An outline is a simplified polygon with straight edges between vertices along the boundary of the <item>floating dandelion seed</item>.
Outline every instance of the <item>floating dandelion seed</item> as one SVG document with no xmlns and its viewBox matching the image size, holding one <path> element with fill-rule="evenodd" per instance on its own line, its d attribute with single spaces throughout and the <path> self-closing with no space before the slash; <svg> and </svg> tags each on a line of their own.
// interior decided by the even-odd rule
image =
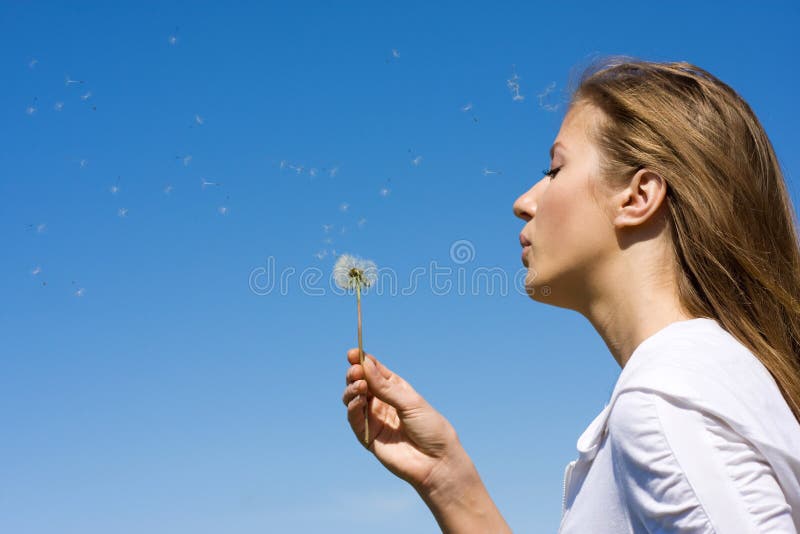
<svg viewBox="0 0 800 534">
<path fill-rule="evenodd" d="M 31 105 L 26 108 L 26 114 L 31 115 L 35 114 L 37 110 L 37 109 L 35 106 Z"/>
<path fill-rule="evenodd" d="M 61 101 L 54 103 L 54 110 L 58 112 L 62 111 L 62 110 L 64 106 L 63 102 L 59 102 Z"/>
<path fill-rule="evenodd" d="M 486 168 L 484 168 L 482 172 L 484 176 L 487 176 L 491 174 L 502 174 L 502 171 L 497 170 L 493 170 Z"/>
<path fill-rule="evenodd" d="M 40 223 L 38 224 L 29 224 L 27 225 L 28 229 L 35 229 L 37 233 L 43 233 L 46 229 L 46 223 Z"/>
<path fill-rule="evenodd" d="M 201 188 L 204 190 L 206 186 L 220 186 L 221 184 L 219 183 L 207 180 L 205 178 L 201 178 Z"/>
<path fill-rule="evenodd" d="M 169 194 L 173 191 L 174 187 L 170 184 L 167 184 L 163 190 L 164 193 L 168 195 Z"/>
<path fill-rule="evenodd" d="M 330 231 L 333 227 L 333 225 L 327 224 L 323 224 L 322 226 L 323 230 L 326 234 L 330 232 Z"/>
<path fill-rule="evenodd" d="M 419 165 L 422 160 L 422 156 L 417 156 L 411 161 L 414 166 L 419 166 Z"/>
<path fill-rule="evenodd" d="M 473 106 L 471 102 L 461 108 L 462 113 L 463 112 L 466 112 L 471 110 Z"/>
<path fill-rule="evenodd" d="M 361 228 L 366 224 L 367 220 L 368 219 L 361 217 L 357 223 L 358 227 Z"/>
<path fill-rule="evenodd" d="M 73 80 L 68 76 L 70 75 L 66 75 L 65 78 L 65 85 L 68 86 L 72 84 L 83 84 L 84 82 L 85 81 L 79 80 Z"/>
<path fill-rule="evenodd" d="M 127 216 L 128 212 L 128 208 L 119 208 L 117 213 L 119 217 L 124 218 Z"/>
<path fill-rule="evenodd" d="M 218 211 L 219 214 L 224 216 L 227 215 L 229 208 L 226 206 L 220 206 L 217 211 Z"/>
<path fill-rule="evenodd" d="M 203 125 L 205 120 L 204 118 L 199 115 L 196 114 L 195 117 L 195 121 L 197 125 Z"/>
<path fill-rule="evenodd" d="M 384 197 L 387 197 L 390 193 L 390 189 L 386 188 L 381 188 L 379 192 L 380 195 Z"/>
<path fill-rule="evenodd" d="M 346 212 L 348 211 L 350 206 L 349 205 L 348 203 L 343 203 L 341 204 L 340 204 L 339 208 L 341 212 Z"/>
<path fill-rule="evenodd" d="M 170 35 L 168 39 L 169 44 L 173 46 L 177 44 L 178 39 L 177 36 L 173 35 Z"/>
<path fill-rule="evenodd" d="M 110 192 L 115 195 L 120 191 L 119 184 L 120 179 L 119 175 L 115 184 L 109 188 Z"/>
<path fill-rule="evenodd" d="M 318 171 L 317 170 L 316 168 L 312 168 L 310 169 L 309 170 L 309 174 L 311 177 L 315 177 L 316 176 Z"/>
<path fill-rule="evenodd" d="M 552 93 L 556 86 L 556 82 L 551 82 L 545 89 L 543 92 L 537 95 L 540 107 L 547 111 L 555 111 L 559 108 L 560 104 L 551 104 L 544 101 L 547 96 Z"/>
<path fill-rule="evenodd" d="M 519 76 L 516 74 L 513 64 L 512 67 L 512 77 L 507 80 L 507 85 L 512 92 L 514 101 L 520 101 L 524 100 L 524 96 L 520 94 Z"/>
<path fill-rule="evenodd" d="M 329 172 L 329 177 L 335 177 L 338 173 L 339 167 L 337 166 L 335 167 L 333 167 Z"/>
<path fill-rule="evenodd" d="M 333 243 L 333 239 L 329 237 L 328 237 L 324 239 L 323 238 L 323 243 L 329 245 Z"/>
<path fill-rule="evenodd" d="M 86 159 L 81 159 L 79 162 L 80 169 L 81 168 L 85 168 L 88 164 L 88 160 Z"/>
<path fill-rule="evenodd" d="M 31 272 L 32 276 L 36 276 L 41 273 L 42 270 L 40 266 L 36 266 Z"/>
<path fill-rule="evenodd" d="M 84 101 L 88 100 L 92 95 L 92 93 L 93 92 L 89 91 L 88 92 L 82 95 L 81 96 L 80 98 Z"/>
<path fill-rule="evenodd" d="M 38 63 L 38 59 L 34 58 L 28 63 L 28 67 L 31 69 L 35 68 Z"/>
<path fill-rule="evenodd" d="M 369 260 L 365 260 L 348 254 L 343 254 L 337 260 L 334 267 L 334 278 L 338 286 L 344 289 L 355 289 L 357 300 L 357 317 L 359 357 L 361 365 L 364 366 L 364 356 L 362 334 L 361 290 L 374 284 L 377 279 L 377 267 L 375 263 Z M 369 431 L 368 406 L 365 404 L 364 411 L 365 427 L 364 444 L 369 445 Z"/>
<path fill-rule="evenodd" d="M 74 292 L 74 296 L 77 297 L 83 297 L 85 293 L 85 288 L 81 287 Z"/>
<path fill-rule="evenodd" d="M 327 250 L 321 250 L 314 254 L 314 258 L 315 257 L 319 260 L 321 260 L 327 256 Z"/>
</svg>

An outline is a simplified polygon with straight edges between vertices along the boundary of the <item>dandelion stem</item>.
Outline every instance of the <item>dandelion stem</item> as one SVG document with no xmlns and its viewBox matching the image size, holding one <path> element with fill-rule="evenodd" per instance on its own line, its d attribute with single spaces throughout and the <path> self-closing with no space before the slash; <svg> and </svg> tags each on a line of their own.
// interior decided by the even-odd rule
<svg viewBox="0 0 800 534">
<path fill-rule="evenodd" d="M 361 299 L 360 284 L 356 284 L 357 303 L 358 325 L 358 336 L 359 358 L 362 369 L 364 365 L 364 355 L 362 337 Z M 364 438 L 364 442 L 367 447 L 369 444 L 369 406 L 368 408 L 369 401 L 368 397 L 365 397 L 366 402 L 364 408 L 365 431 Z"/>
</svg>

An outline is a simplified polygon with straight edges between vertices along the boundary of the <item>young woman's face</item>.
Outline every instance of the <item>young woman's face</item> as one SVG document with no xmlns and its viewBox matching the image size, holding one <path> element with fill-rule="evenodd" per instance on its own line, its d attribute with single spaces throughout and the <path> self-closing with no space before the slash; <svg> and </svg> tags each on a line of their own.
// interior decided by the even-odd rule
<svg viewBox="0 0 800 534">
<path fill-rule="evenodd" d="M 588 129 L 600 112 L 589 106 L 578 104 L 571 108 L 565 117 L 555 141 L 551 161 L 552 176 L 545 176 L 517 199 L 513 206 L 514 213 L 527 223 L 519 236 L 523 248 L 522 260 L 528 269 L 525 283 L 528 294 L 533 299 L 577 310 L 588 296 L 592 281 L 592 272 L 602 268 L 603 261 L 616 239 L 611 222 L 599 204 L 602 188 L 598 187 L 600 155 L 588 136 Z M 591 194 L 596 191 L 597 199 Z"/>
</svg>

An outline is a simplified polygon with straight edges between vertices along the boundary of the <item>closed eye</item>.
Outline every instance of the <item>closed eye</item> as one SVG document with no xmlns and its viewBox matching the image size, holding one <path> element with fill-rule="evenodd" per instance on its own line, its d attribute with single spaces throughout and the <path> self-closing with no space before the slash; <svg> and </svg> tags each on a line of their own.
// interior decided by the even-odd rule
<svg viewBox="0 0 800 534">
<path fill-rule="evenodd" d="M 549 176 L 551 179 L 554 178 L 561 168 L 561 166 L 557 167 L 545 170 L 542 171 L 545 176 Z"/>
</svg>

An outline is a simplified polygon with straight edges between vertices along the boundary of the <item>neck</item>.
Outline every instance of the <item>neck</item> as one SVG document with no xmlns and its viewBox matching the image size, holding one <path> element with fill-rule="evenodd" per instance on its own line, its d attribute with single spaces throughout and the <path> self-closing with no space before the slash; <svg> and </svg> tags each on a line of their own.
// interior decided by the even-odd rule
<svg viewBox="0 0 800 534">
<path fill-rule="evenodd" d="M 610 276 L 605 276 L 605 284 L 595 284 L 595 290 L 587 293 L 594 296 L 580 311 L 591 323 L 600 335 L 620 367 L 624 368 L 634 351 L 643 341 L 671 323 L 694 318 L 681 305 L 677 295 L 677 284 L 674 277 L 659 268 L 646 269 L 641 261 L 630 261 L 610 270 Z M 618 282 L 624 280 L 624 285 Z"/>
</svg>

